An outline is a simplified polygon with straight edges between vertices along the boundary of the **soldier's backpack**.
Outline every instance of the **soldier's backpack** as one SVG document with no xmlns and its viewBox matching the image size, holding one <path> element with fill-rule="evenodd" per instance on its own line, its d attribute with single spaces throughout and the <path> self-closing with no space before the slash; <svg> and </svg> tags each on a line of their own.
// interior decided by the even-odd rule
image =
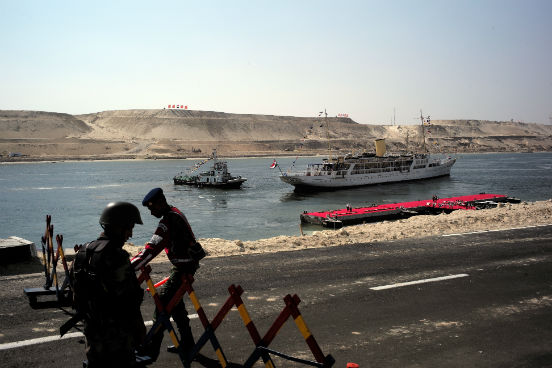
<svg viewBox="0 0 552 368">
<path fill-rule="evenodd" d="M 90 293 L 95 276 L 95 271 L 90 263 L 94 250 L 89 248 L 91 242 L 80 247 L 75 256 L 75 259 L 71 270 L 72 274 L 73 306 L 77 313 L 84 317 L 90 314 L 90 308 L 89 301 L 91 296 Z"/>
<path fill-rule="evenodd" d="M 107 241 L 97 240 L 78 247 L 73 264 L 70 271 L 71 287 L 73 294 L 73 300 L 72 307 L 76 312 L 70 320 L 63 324 L 60 328 L 60 335 L 62 336 L 80 321 L 84 319 L 90 319 L 94 318 L 95 306 L 98 300 L 101 300 L 100 294 L 104 292 L 100 282 L 99 277 L 96 271 L 95 260 L 99 257 L 93 257 L 95 253 L 101 251 L 107 243 Z"/>
</svg>

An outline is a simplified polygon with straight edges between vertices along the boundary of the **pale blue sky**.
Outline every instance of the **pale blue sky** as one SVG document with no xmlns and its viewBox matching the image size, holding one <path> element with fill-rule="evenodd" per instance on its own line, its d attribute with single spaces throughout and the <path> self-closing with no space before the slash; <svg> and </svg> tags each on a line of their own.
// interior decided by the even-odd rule
<svg viewBox="0 0 552 368">
<path fill-rule="evenodd" d="M 421 108 L 434 119 L 459 119 L 514 120 L 550 124 L 552 119 L 552 0 L 401 1 L 154 1 L 50 1 L 0 0 L 0 109 L 37 110 L 78 114 L 120 109 L 143 109 L 162 108 L 171 104 L 186 104 L 190 109 L 239 113 L 312 116 L 325 107 L 331 117 L 343 112 L 359 123 L 391 123 L 395 107 L 397 123 L 415 122 Z"/>
</svg>

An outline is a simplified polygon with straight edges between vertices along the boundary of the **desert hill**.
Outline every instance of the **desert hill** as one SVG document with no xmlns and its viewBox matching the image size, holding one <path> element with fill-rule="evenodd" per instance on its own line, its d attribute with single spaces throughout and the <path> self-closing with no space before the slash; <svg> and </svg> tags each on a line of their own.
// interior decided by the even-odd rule
<svg viewBox="0 0 552 368">
<path fill-rule="evenodd" d="M 0 126 L 1 138 L 6 139 L 45 138 L 64 138 L 68 136 L 80 136 L 90 132 L 91 128 L 81 120 L 69 114 L 34 111 L 12 111 L 0 110 Z"/>
<path fill-rule="evenodd" d="M 302 138 L 307 130 L 317 123 L 321 124 L 319 119 L 283 116 L 232 114 L 206 111 L 174 110 L 133 110 L 100 112 L 93 114 L 75 116 L 98 130 L 90 137 L 105 138 L 104 134 L 108 132 L 110 138 L 116 137 L 122 139 L 129 137 L 129 132 L 132 132 L 132 139 L 175 139 L 201 141 L 222 141 L 226 140 L 239 141 L 294 140 Z M 351 126 L 359 125 L 349 119 L 341 118 L 329 118 L 331 124 L 347 124 Z"/>
<path fill-rule="evenodd" d="M 329 144 L 333 150 L 347 152 L 364 150 L 373 151 L 374 139 L 385 138 L 389 151 L 402 152 L 418 149 L 423 141 L 421 125 L 381 125 L 359 124 L 348 118 L 314 118 L 265 115 L 239 114 L 205 111 L 160 109 L 156 110 L 119 110 L 80 115 L 33 111 L 0 111 L 0 153 L 2 160 L 108 159 L 119 158 L 151 158 L 206 157 L 215 146 L 222 156 L 272 156 L 284 154 L 301 155 L 326 154 Z M 514 122 L 501 122 L 470 120 L 436 120 L 425 126 L 426 143 L 432 152 L 491 152 L 552 151 L 552 126 Z"/>
</svg>

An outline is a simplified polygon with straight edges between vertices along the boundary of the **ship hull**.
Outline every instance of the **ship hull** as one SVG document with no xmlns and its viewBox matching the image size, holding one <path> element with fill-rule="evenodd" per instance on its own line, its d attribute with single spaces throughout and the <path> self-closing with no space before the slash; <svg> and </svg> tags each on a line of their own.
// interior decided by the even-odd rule
<svg viewBox="0 0 552 368">
<path fill-rule="evenodd" d="M 185 185 L 201 187 L 226 188 L 224 189 L 239 189 L 243 183 L 247 179 L 241 179 L 229 180 L 225 182 L 212 183 L 203 182 L 192 180 L 193 181 L 187 180 L 183 180 L 176 178 L 173 179 L 175 185 Z"/>
</svg>

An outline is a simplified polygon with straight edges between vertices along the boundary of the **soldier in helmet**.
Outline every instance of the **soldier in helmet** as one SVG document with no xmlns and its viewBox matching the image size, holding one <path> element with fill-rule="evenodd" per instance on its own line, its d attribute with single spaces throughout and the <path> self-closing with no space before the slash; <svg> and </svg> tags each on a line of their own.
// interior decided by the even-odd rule
<svg viewBox="0 0 552 368">
<path fill-rule="evenodd" d="M 123 248 L 124 243 L 130 238 L 135 224 L 143 224 L 137 207 L 127 202 L 115 202 L 107 205 L 100 217 L 100 224 L 104 230 L 98 239 L 83 246 L 77 254 L 72 268 L 74 287 L 74 298 L 77 311 L 84 319 L 84 332 L 86 339 L 87 366 L 91 368 L 98 367 L 136 367 L 135 348 L 142 342 L 146 331 L 140 310 L 140 305 L 143 298 L 143 292 L 138 283 L 134 269 L 130 263 L 128 254 Z"/>
<path fill-rule="evenodd" d="M 196 240 L 195 236 L 184 214 L 177 208 L 168 204 L 161 188 L 153 188 L 144 198 L 142 204 L 149 209 L 152 215 L 161 219 L 150 241 L 145 246 L 142 251 L 132 258 L 131 262 L 137 272 L 164 249 L 173 266 L 171 275 L 159 293 L 162 302 L 167 305 L 181 285 L 182 275 L 188 274 L 193 275 L 199 267 L 199 260 L 205 256 L 204 250 Z M 174 308 L 171 314 L 180 333 L 181 343 L 185 355 L 189 355 L 195 344 L 184 303 L 182 299 Z M 164 333 L 161 329 L 153 338 L 151 343 L 143 348 L 143 354 L 148 355 L 155 361 L 158 357 Z M 175 346 L 168 346 L 168 352 L 176 352 Z M 202 355 L 198 354 L 197 360 L 206 359 Z M 157 320 L 157 310 L 153 319 Z"/>
</svg>

